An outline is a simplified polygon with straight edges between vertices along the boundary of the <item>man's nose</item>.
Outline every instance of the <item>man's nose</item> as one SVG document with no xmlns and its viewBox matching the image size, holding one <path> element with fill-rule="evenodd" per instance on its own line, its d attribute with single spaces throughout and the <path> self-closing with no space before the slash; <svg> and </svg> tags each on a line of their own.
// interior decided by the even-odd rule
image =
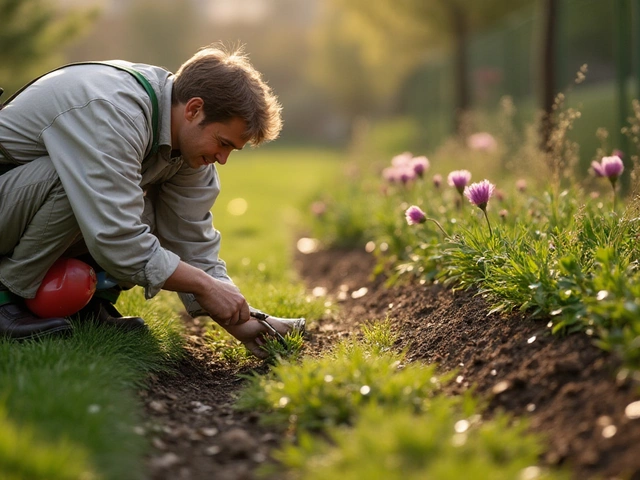
<svg viewBox="0 0 640 480">
<path fill-rule="evenodd" d="M 225 165 L 228 159 L 229 154 L 228 152 L 225 152 L 221 153 L 217 153 L 216 155 L 216 159 L 219 164 L 224 165 Z"/>
</svg>

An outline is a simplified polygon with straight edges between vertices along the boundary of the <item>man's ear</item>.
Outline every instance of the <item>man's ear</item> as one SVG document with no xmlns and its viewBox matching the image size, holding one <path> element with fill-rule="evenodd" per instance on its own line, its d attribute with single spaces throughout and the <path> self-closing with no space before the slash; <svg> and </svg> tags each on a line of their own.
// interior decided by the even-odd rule
<svg viewBox="0 0 640 480">
<path fill-rule="evenodd" d="M 202 110 L 204 103 L 203 99 L 199 97 L 193 97 L 187 101 L 184 111 L 184 116 L 187 121 L 194 121 L 202 111 L 203 116 L 204 114 Z"/>
</svg>

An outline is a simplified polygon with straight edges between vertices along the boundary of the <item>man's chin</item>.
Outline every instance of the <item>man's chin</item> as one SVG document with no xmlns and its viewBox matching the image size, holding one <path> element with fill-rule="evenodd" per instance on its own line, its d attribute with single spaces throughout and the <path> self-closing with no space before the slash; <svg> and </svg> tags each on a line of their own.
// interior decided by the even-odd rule
<svg viewBox="0 0 640 480">
<path fill-rule="evenodd" d="M 184 159 L 188 166 L 193 169 L 198 169 L 206 165 L 202 160 L 198 160 L 185 158 L 186 159 Z"/>
</svg>

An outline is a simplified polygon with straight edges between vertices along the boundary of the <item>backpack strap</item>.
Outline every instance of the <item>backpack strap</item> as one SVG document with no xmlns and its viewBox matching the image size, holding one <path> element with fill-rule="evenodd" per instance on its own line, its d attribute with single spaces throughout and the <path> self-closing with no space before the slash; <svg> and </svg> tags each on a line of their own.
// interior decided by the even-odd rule
<svg viewBox="0 0 640 480">
<path fill-rule="evenodd" d="M 159 147 L 159 103 L 155 92 L 151 85 L 145 76 L 139 71 L 127 66 L 113 62 L 107 61 L 85 61 L 67 64 L 56 68 L 30 81 L 13 94 L 4 104 L 0 104 L 0 110 L 7 104 L 28 87 L 41 78 L 57 70 L 71 66 L 80 65 L 87 65 L 94 64 L 111 66 L 131 74 L 145 90 L 150 98 L 152 105 L 152 127 L 153 137 L 151 150 L 147 157 L 154 155 L 157 151 Z M 12 158 L 5 149 L 0 146 L 0 150 L 5 158 L 11 159 Z M 0 89 L 0 96 L 2 93 L 2 89 Z"/>
</svg>

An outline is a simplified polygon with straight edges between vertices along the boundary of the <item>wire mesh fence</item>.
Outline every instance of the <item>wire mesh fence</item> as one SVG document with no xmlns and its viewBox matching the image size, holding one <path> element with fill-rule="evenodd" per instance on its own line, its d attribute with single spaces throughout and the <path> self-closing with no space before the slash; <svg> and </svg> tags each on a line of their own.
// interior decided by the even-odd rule
<svg viewBox="0 0 640 480">
<path fill-rule="evenodd" d="M 632 111 L 631 100 L 640 96 L 640 0 L 556 0 L 554 56 L 554 91 L 566 93 L 566 104 L 582 110 L 582 118 L 576 124 L 572 135 L 581 145 L 581 157 L 584 162 L 589 162 L 600 142 L 595 136 L 597 128 L 603 128 L 610 132 L 610 148 L 629 150 L 628 140 L 620 132 Z M 492 29 L 469 36 L 467 48 L 468 75 L 466 79 L 469 88 L 472 111 L 488 113 L 498 111 L 501 97 L 510 96 L 518 111 L 515 121 L 521 125 L 533 119 L 535 114 L 541 107 L 541 90 L 543 67 L 542 55 L 544 26 L 542 2 L 538 2 L 531 7 L 510 16 Z M 434 145 L 453 133 L 455 96 L 454 85 L 454 67 L 450 52 L 442 52 L 442 56 L 430 58 L 406 83 L 403 98 L 403 109 L 420 120 L 424 132 L 424 143 Z M 587 73 L 583 82 L 576 83 L 577 74 L 585 64 Z"/>
</svg>

